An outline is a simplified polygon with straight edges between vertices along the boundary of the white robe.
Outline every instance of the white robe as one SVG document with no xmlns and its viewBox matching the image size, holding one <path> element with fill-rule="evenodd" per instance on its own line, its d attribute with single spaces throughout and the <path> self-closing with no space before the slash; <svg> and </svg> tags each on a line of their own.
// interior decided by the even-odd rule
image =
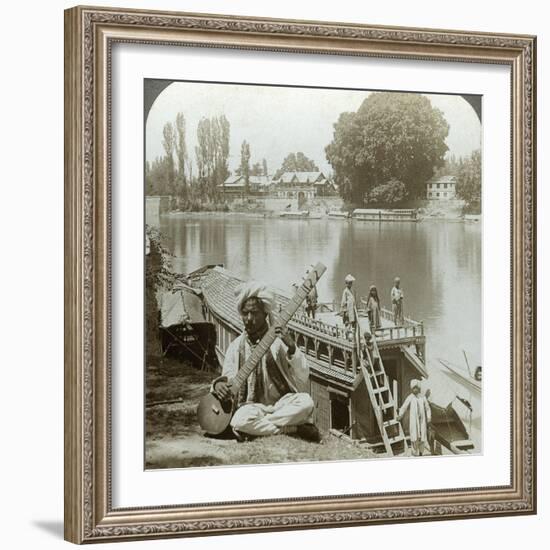
<svg viewBox="0 0 550 550">
<path fill-rule="evenodd" d="M 309 369 L 305 355 L 298 347 L 290 360 L 287 355 L 287 347 L 278 337 L 273 343 L 270 348 L 273 357 L 291 390 L 298 393 L 303 392 L 309 393 Z M 226 376 L 230 380 L 236 376 L 239 368 L 239 349 L 241 341 L 247 337 L 244 332 L 232 342 L 227 349 L 222 370 L 222 376 Z M 245 340 L 245 352 L 244 360 L 246 360 L 251 353 L 249 344 Z M 273 389 L 269 381 L 265 388 L 269 394 Z M 265 354 L 261 362 L 265 364 Z M 274 403 L 263 403 L 269 405 Z"/>
<path fill-rule="evenodd" d="M 231 420 L 231 425 L 234 431 L 255 436 L 275 435 L 281 433 L 281 429 L 286 426 L 296 426 L 307 422 L 311 423 L 313 418 L 314 404 L 309 392 L 309 370 L 305 356 L 297 347 L 293 356 L 289 359 L 287 353 L 287 347 L 278 337 L 270 347 L 272 355 L 288 385 L 292 392 L 281 396 L 277 395 L 277 391 L 273 383 L 266 378 L 264 384 L 266 395 L 257 397 L 258 402 L 252 403 L 248 402 L 241 405 L 236 411 Z M 239 350 L 242 339 L 247 337 L 244 333 L 231 343 L 226 352 L 221 376 L 225 376 L 230 380 L 236 376 L 239 368 Z M 245 361 L 250 353 L 250 346 L 245 339 Z M 265 354 L 261 364 L 265 367 Z M 262 367 L 261 371 L 266 372 Z"/>
<path fill-rule="evenodd" d="M 427 444 L 428 442 L 428 432 L 427 425 L 431 420 L 431 408 L 426 398 L 420 394 L 416 395 L 411 392 L 405 400 L 399 411 L 399 416 L 402 417 L 410 407 L 409 418 L 409 431 L 411 442 L 415 442 L 420 441 Z"/>
<path fill-rule="evenodd" d="M 356 321 L 355 311 L 356 303 L 355 292 L 347 287 L 345 287 L 343 291 L 340 312 L 346 314 L 348 322 L 352 323 Z"/>
</svg>

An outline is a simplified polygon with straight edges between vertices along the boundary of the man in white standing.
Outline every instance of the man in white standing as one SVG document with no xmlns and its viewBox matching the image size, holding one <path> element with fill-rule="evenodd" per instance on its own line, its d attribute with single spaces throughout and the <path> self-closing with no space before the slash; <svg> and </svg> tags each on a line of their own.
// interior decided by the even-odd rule
<svg viewBox="0 0 550 550">
<path fill-rule="evenodd" d="M 421 381 L 414 379 L 410 383 L 411 392 L 404 401 L 399 411 L 397 420 L 402 421 L 405 414 L 409 409 L 409 432 L 413 456 L 422 456 L 425 450 L 428 446 L 428 441 L 429 429 L 431 425 L 431 409 L 428 400 L 421 393 Z"/>
<path fill-rule="evenodd" d="M 349 274 L 344 278 L 345 286 L 342 295 L 340 313 L 342 314 L 344 325 L 348 328 L 352 330 L 355 328 L 357 320 L 356 317 L 356 298 L 355 293 L 352 287 L 355 280 L 355 276 Z"/>
<path fill-rule="evenodd" d="M 308 392 L 309 386 L 309 371 L 305 356 L 296 346 L 290 335 L 278 326 L 276 332 L 278 336 L 268 351 L 240 389 L 237 396 L 239 406 L 230 422 L 233 431 L 239 439 L 280 434 L 294 434 L 306 440 L 320 442 L 320 433 L 312 421 L 314 403 Z M 237 288 L 237 307 L 244 325 L 244 332 L 231 343 L 226 352 L 221 376 L 212 383 L 212 390 L 221 400 L 230 399 L 232 395 L 231 384 L 237 373 L 269 328 L 269 323 L 274 303 L 273 295 L 262 285 L 252 282 Z"/>
</svg>

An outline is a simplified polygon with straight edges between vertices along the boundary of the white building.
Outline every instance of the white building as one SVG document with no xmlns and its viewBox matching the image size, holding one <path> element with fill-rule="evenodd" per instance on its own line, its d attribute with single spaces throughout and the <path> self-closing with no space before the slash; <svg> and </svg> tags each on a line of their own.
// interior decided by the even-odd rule
<svg viewBox="0 0 550 550">
<path fill-rule="evenodd" d="M 433 176 L 427 183 L 427 194 L 426 196 L 428 200 L 451 200 L 456 198 L 456 176 L 443 176 L 437 177 Z"/>
<path fill-rule="evenodd" d="M 334 192 L 334 188 L 321 171 L 314 172 L 284 172 L 278 180 L 274 181 L 274 188 L 276 196 L 280 198 L 298 198 L 298 200 L 305 200 L 312 199 L 318 196 L 329 194 Z"/>
</svg>

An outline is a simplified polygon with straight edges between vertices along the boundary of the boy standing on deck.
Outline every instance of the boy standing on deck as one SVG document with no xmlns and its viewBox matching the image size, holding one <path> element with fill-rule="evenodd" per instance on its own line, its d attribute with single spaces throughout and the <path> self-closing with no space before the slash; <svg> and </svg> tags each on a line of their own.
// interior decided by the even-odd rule
<svg viewBox="0 0 550 550">
<path fill-rule="evenodd" d="M 395 277 L 394 281 L 394 285 L 391 291 L 391 298 L 393 317 L 394 322 L 395 326 L 401 326 L 404 324 L 403 307 L 403 301 L 404 295 L 402 290 L 400 286 L 400 277 Z"/>
</svg>

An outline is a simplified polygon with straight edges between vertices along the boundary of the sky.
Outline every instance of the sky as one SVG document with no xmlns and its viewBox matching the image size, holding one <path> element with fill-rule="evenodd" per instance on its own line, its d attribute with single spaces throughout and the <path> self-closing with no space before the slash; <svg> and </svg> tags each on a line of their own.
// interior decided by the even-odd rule
<svg viewBox="0 0 550 550">
<path fill-rule="evenodd" d="M 273 174 L 281 165 L 283 160 L 289 153 L 301 151 L 315 162 L 321 171 L 327 174 L 332 170 L 326 159 L 324 149 L 333 139 L 334 124 L 343 111 L 356 111 L 370 92 L 366 91 L 252 85 L 174 82 L 159 95 L 152 105 L 146 124 L 146 159 L 150 161 L 165 154 L 162 145 L 162 131 L 166 122 L 174 122 L 178 111 L 185 115 L 187 148 L 194 161 L 196 140 L 196 129 L 200 118 L 224 114 L 230 122 L 230 154 L 228 162 L 230 171 L 238 167 L 240 162 L 240 149 L 243 139 L 249 142 L 251 150 L 251 165 L 266 158 L 269 173 Z M 481 146 L 481 124 L 471 106 L 461 96 L 426 94 L 433 106 L 441 110 L 450 127 L 446 142 L 449 149 L 448 155 L 466 156 Z"/>
</svg>

